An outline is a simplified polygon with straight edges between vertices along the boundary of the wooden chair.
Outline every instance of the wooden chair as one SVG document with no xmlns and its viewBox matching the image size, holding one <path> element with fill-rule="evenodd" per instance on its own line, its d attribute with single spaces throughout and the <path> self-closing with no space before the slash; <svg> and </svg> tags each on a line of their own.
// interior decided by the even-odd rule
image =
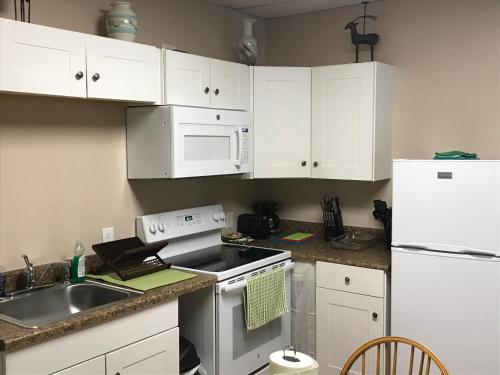
<svg viewBox="0 0 500 375">
<path fill-rule="evenodd" d="M 403 344 L 408 345 L 411 349 L 410 354 L 408 371 L 403 373 L 413 375 L 414 360 L 417 360 L 418 352 L 415 354 L 416 349 L 420 350 L 420 355 L 418 369 L 418 375 L 430 375 L 431 362 L 438 368 L 442 375 L 451 375 L 439 358 L 429 349 L 423 345 L 412 340 L 400 337 L 387 336 L 375 339 L 363 345 L 352 354 L 342 368 L 340 375 L 348 375 L 356 361 L 361 357 L 361 374 L 366 375 L 366 353 L 371 349 L 376 347 L 376 375 L 400 375 L 402 372 L 397 373 L 398 349 L 398 344 Z M 385 346 L 386 369 L 381 371 L 381 346 Z M 391 344 L 393 344 L 393 349 L 391 354 Z"/>
</svg>

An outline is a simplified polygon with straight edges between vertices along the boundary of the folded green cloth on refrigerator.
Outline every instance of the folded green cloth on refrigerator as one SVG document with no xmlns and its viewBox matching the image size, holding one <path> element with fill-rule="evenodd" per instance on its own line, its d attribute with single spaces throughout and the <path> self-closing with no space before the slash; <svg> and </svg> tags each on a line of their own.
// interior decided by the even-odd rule
<svg viewBox="0 0 500 375">
<path fill-rule="evenodd" d="M 477 154 L 475 153 L 469 153 L 461 151 L 449 151 L 447 152 L 436 152 L 434 158 L 434 159 L 439 160 L 474 160 L 478 159 Z"/>
<path fill-rule="evenodd" d="M 281 267 L 270 272 L 257 276 L 252 277 L 248 279 L 246 288 L 243 294 L 245 317 L 247 330 L 250 331 L 260 327 L 284 315 L 288 312 L 288 308 L 286 300 L 285 275 L 285 269 Z"/>
</svg>

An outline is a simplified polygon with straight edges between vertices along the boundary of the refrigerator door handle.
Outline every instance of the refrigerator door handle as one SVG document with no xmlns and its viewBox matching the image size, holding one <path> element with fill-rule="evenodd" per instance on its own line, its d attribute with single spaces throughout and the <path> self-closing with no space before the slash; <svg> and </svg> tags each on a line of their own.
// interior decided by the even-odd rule
<svg viewBox="0 0 500 375">
<path fill-rule="evenodd" d="M 493 252 L 491 252 L 480 250 L 463 250 L 458 252 L 461 254 L 474 256 L 487 257 L 489 258 L 496 257 L 497 254 Z"/>
<path fill-rule="evenodd" d="M 395 248 L 399 248 L 408 250 L 421 251 L 433 251 L 433 249 L 429 247 L 423 245 L 405 244 L 393 244 L 392 247 Z"/>
<path fill-rule="evenodd" d="M 434 248 L 425 245 L 415 244 L 395 244 L 391 247 L 403 249 L 411 251 L 426 251 L 437 252 L 435 251 L 450 253 L 454 253 L 473 256 L 484 257 L 492 258 L 497 256 L 497 253 L 483 250 L 466 248 L 449 250 L 437 250 Z"/>
</svg>

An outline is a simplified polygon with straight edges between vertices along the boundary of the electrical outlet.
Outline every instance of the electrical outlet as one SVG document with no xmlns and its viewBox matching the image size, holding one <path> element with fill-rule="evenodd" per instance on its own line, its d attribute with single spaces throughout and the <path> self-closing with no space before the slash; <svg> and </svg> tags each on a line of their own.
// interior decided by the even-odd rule
<svg viewBox="0 0 500 375">
<path fill-rule="evenodd" d="M 109 242 L 114 240 L 114 227 L 107 227 L 102 229 L 102 242 Z"/>
<path fill-rule="evenodd" d="M 225 227 L 228 229 L 233 229 L 234 225 L 234 212 L 226 212 L 226 223 Z"/>
</svg>

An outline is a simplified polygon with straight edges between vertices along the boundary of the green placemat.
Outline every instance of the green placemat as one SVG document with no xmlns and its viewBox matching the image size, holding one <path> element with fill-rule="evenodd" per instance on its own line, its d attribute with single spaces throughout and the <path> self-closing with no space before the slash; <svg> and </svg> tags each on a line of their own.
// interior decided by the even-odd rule
<svg viewBox="0 0 500 375">
<path fill-rule="evenodd" d="M 89 274 L 87 277 L 104 281 L 117 285 L 123 286 L 139 290 L 144 291 L 171 284 L 186 280 L 198 276 L 195 274 L 189 273 L 173 269 L 167 269 L 169 270 L 164 270 L 147 275 L 138 277 L 127 281 L 123 281 L 114 273 L 103 275 L 97 275 Z"/>
<path fill-rule="evenodd" d="M 314 236 L 314 234 L 310 233 L 301 232 L 297 232 L 283 237 L 283 240 L 288 241 L 295 241 L 299 242 L 310 238 Z"/>
</svg>

